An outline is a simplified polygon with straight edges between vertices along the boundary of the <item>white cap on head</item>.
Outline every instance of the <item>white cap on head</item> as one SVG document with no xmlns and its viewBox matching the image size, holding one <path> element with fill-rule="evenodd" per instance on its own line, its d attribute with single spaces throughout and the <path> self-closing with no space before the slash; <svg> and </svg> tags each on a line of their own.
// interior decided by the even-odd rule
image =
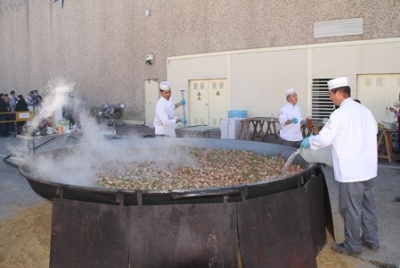
<svg viewBox="0 0 400 268">
<path fill-rule="evenodd" d="M 328 86 L 329 90 L 331 90 L 337 88 L 349 86 L 347 77 L 343 77 L 334 79 L 328 81 Z"/>
<path fill-rule="evenodd" d="M 160 90 L 170 90 L 171 88 L 170 82 L 166 81 L 164 81 L 160 83 Z"/>
<path fill-rule="evenodd" d="M 288 89 L 285 91 L 285 93 L 286 97 L 293 93 L 295 93 L 295 90 L 292 88 Z"/>
<path fill-rule="evenodd" d="M 395 101 L 393 105 L 395 108 L 400 108 L 400 100 L 396 101 Z"/>
</svg>

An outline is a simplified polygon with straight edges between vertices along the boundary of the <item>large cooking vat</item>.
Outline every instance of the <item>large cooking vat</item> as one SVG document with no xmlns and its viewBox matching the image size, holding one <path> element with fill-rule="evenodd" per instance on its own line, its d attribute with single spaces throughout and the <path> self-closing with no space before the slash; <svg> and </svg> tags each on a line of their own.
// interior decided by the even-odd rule
<svg viewBox="0 0 400 268">
<path fill-rule="evenodd" d="M 19 173 L 27 178 L 33 190 L 44 198 L 53 201 L 53 216 L 50 267 L 265 267 L 316 267 L 315 257 L 326 243 L 326 226 L 334 234 L 328 194 L 323 173 L 318 165 L 306 163 L 301 157 L 296 157 L 293 163 L 301 166 L 304 171 L 294 175 L 259 183 L 217 188 L 163 191 L 123 190 L 98 188 L 86 174 L 93 175 L 92 171 L 86 170 L 94 164 L 88 160 L 103 161 L 116 158 L 125 158 L 134 153 L 143 154 L 143 150 L 158 148 L 166 149 L 176 146 L 183 146 L 222 149 L 248 150 L 259 154 L 278 155 L 287 158 L 294 152 L 293 148 L 273 144 L 232 140 L 196 139 L 134 139 L 128 140 L 116 140 L 100 143 L 95 146 L 82 145 L 57 149 L 32 156 L 19 166 Z"/>
</svg>

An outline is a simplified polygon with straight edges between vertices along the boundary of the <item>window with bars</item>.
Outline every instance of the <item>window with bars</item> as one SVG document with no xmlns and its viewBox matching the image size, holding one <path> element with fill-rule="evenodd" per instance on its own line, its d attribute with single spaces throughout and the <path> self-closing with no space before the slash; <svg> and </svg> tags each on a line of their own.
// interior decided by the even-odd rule
<svg viewBox="0 0 400 268">
<path fill-rule="evenodd" d="M 322 120 L 325 118 L 329 118 L 330 114 L 334 111 L 335 107 L 334 103 L 330 100 L 328 87 L 327 82 L 333 78 L 313 78 L 312 93 L 312 116 L 313 120 Z"/>
</svg>

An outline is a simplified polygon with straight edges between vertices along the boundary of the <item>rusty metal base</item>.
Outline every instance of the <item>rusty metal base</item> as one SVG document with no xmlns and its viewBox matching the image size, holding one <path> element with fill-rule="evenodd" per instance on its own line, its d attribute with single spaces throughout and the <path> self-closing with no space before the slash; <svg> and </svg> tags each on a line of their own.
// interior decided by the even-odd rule
<svg viewBox="0 0 400 268">
<path fill-rule="evenodd" d="M 238 267 L 238 253 L 236 203 L 159 206 L 138 206 L 126 207 L 76 201 L 64 199 L 53 199 L 53 215 L 50 260 L 50 267 L 186 267 Z"/>
<path fill-rule="evenodd" d="M 85 202 L 54 198 L 50 263 L 50 267 L 191 267 L 308 267 L 317 267 L 315 258 L 327 242 L 326 227 L 333 234 L 333 225 L 328 192 L 323 174 L 319 173 L 300 188 L 267 195 L 235 203 L 194 204 L 121 206 Z"/>
<path fill-rule="evenodd" d="M 313 244 L 313 239 L 307 203 L 306 189 L 301 189 L 288 191 L 258 198 L 243 202 L 238 204 L 238 223 L 240 246 L 244 267 L 303 267 L 308 268 L 313 267 L 317 267 L 315 258 L 316 254 Z"/>
<path fill-rule="evenodd" d="M 132 208 L 131 223 L 131 259 L 132 263 L 131 267 L 168 267 L 172 268 L 187 267 L 238 267 L 238 251 L 236 209 L 236 203 L 226 203 L 224 204 L 206 204 L 186 205 L 164 206 L 145 206 Z"/>
<path fill-rule="evenodd" d="M 117 206 L 69 200 L 65 199 L 53 199 L 52 230 L 51 236 L 50 267 L 127 267 L 129 255 L 129 207 Z"/>
</svg>

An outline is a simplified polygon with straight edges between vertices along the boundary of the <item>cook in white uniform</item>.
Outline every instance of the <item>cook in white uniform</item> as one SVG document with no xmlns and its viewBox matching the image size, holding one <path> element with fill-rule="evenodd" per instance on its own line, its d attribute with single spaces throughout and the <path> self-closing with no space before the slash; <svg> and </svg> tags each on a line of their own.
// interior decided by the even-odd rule
<svg viewBox="0 0 400 268">
<path fill-rule="evenodd" d="M 171 86 L 169 82 L 165 81 L 160 83 L 160 97 L 156 105 L 155 115 L 154 119 L 155 135 L 158 136 L 163 136 L 176 137 L 175 128 L 176 124 L 180 122 L 187 125 L 187 120 L 184 118 L 176 119 L 175 117 L 174 110 L 182 105 L 185 105 L 186 103 L 185 99 L 183 99 L 179 102 L 174 104 L 173 100 L 171 96 Z"/>
<path fill-rule="evenodd" d="M 345 239 L 343 243 L 333 244 L 332 249 L 339 253 L 356 256 L 361 254 L 361 244 L 373 251 L 379 251 L 379 245 L 375 199 L 375 178 L 377 174 L 377 123 L 369 109 L 353 100 L 351 96 L 351 91 L 346 76 L 328 81 L 329 94 L 332 101 L 340 107 L 334 111 L 318 135 L 305 138 L 300 147 L 316 149 L 332 145 L 332 155 L 335 180 L 339 182 L 339 211 L 344 220 Z"/>
<path fill-rule="evenodd" d="M 389 110 L 394 113 L 394 115 L 397 119 L 398 124 L 397 122 L 398 127 L 397 134 L 398 149 L 400 152 L 400 109 L 398 110 L 394 109 L 396 108 L 400 108 L 400 92 L 399 95 L 399 100 L 394 102 L 394 104 L 393 104 L 395 108 L 391 107 L 390 108 Z M 400 163 L 400 160 L 396 160 L 396 162 Z"/>
<path fill-rule="evenodd" d="M 301 121 L 302 123 L 301 109 L 297 105 L 298 99 L 297 94 L 293 88 L 291 88 L 285 91 L 287 102 L 280 110 L 279 113 L 279 121 L 281 128 L 280 132 L 281 144 L 291 146 L 298 148 L 300 145 L 303 138 L 301 130 Z"/>
</svg>

